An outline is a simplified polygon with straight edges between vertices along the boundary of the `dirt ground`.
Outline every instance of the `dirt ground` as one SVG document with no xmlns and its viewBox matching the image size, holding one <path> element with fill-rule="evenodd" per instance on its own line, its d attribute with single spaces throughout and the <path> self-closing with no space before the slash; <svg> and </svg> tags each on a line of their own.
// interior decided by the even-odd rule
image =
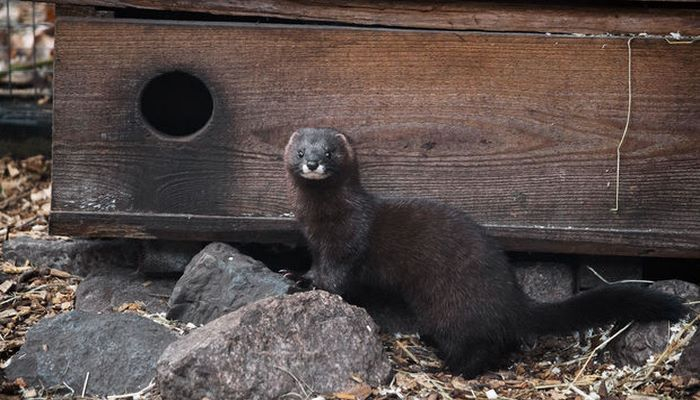
<svg viewBox="0 0 700 400">
<path fill-rule="evenodd" d="M 484 374 L 476 379 L 468 380 L 448 373 L 431 349 L 414 336 L 385 336 L 385 347 L 393 363 L 395 374 L 390 384 L 378 389 L 359 383 L 354 393 L 338 393 L 311 398 L 340 399 L 547 399 L 557 400 L 626 399 L 634 400 L 657 399 L 700 399 L 700 379 L 673 377 L 672 370 L 684 347 L 697 329 L 697 319 L 672 325 L 672 337 L 666 350 L 643 366 L 634 368 L 615 366 L 606 350 L 606 345 L 620 330 L 596 330 L 562 338 L 545 337 L 513 357 L 508 368 Z M 36 268 L 31 265 L 15 265 L 2 261 L 0 267 L 0 364 L 5 365 L 10 357 L 19 350 L 29 329 L 40 320 L 73 309 L 74 295 L 81 278 L 57 270 Z M 51 189 L 50 174 L 51 162 L 41 155 L 22 160 L 14 160 L 8 157 L 0 159 L 0 242 L 16 235 L 48 236 L 47 229 Z M 41 398 L 80 398 L 73 395 L 28 387 L 22 380 L 7 382 L 1 372 L 0 399 Z M 139 393 L 116 399 L 160 399 L 156 386 Z M 139 312 L 138 308 L 122 307 L 122 312 Z"/>
</svg>

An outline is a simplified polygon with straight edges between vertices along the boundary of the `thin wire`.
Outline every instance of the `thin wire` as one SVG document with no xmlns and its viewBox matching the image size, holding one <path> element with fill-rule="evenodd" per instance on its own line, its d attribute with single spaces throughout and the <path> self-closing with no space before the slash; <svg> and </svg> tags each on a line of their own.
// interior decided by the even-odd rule
<svg viewBox="0 0 700 400">
<path fill-rule="evenodd" d="M 13 93 L 12 74 L 12 29 L 10 21 L 10 0 L 6 0 L 6 12 L 7 22 L 6 20 L 8 39 L 8 74 L 9 94 L 11 98 Z"/>
<path fill-rule="evenodd" d="M 615 201 L 615 207 L 610 210 L 613 212 L 619 212 L 619 200 L 620 178 L 620 169 L 621 149 L 627 134 L 629 127 L 631 117 L 632 97 L 632 56 L 631 43 L 634 37 L 630 37 L 627 42 L 628 56 L 628 105 L 626 122 L 623 133 L 617 148 L 616 184 Z"/>
<path fill-rule="evenodd" d="M 32 75 L 34 82 L 33 86 L 34 96 L 38 96 L 38 87 L 37 83 L 38 79 L 38 71 L 36 53 L 36 2 L 33 0 L 32 3 L 32 51 L 33 67 L 33 71 Z"/>
</svg>

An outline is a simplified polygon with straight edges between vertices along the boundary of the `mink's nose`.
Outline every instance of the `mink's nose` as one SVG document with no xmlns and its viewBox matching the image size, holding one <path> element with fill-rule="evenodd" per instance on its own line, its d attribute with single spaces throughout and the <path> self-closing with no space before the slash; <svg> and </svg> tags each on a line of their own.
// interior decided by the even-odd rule
<svg viewBox="0 0 700 400">
<path fill-rule="evenodd" d="M 318 162 L 316 161 L 307 161 L 307 163 L 306 164 L 309 169 L 309 170 L 313 171 L 317 169 L 318 165 Z"/>
</svg>

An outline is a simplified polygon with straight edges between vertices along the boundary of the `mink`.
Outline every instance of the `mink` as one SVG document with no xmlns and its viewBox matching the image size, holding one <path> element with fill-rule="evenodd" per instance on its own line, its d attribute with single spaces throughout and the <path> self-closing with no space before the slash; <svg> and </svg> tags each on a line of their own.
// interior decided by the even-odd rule
<svg viewBox="0 0 700 400">
<path fill-rule="evenodd" d="M 361 183 L 357 156 L 347 136 L 331 128 L 303 128 L 293 133 L 285 149 L 284 160 L 288 176 L 290 202 L 312 255 L 312 265 L 307 276 L 317 288 L 336 293 L 353 302 L 371 291 L 397 296 L 415 316 L 418 332 L 432 341 L 450 370 L 470 377 L 496 366 L 524 340 L 538 334 L 561 334 L 616 322 L 666 320 L 677 321 L 689 311 L 677 297 L 644 288 L 619 284 L 586 291 L 557 303 L 537 303 L 524 294 L 504 252 L 493 238 L 461 210 L 437 202 L 415 198 L 408 199 L 382 198 L 366 192 Z"/>
</svg>

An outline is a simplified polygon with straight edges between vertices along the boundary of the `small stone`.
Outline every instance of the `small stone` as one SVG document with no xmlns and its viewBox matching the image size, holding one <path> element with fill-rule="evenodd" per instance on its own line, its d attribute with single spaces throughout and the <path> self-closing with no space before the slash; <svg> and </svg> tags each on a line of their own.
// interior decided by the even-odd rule
<svg viewBox="0 0 700 400">
<path fill-rule="evenodd" d="M 211 243 L 191 260 L 175 287 L 169 300 L 168 318 L 198 324 L 204 324 L 240 307 L 263 298 L 289 293 L 294 290 L 293 282 L 270 270 L 262 263 L 241 253 L 230 245 L 222 243 Z"/>
<path fill-rule="evenodd" d="M 669 321 L 656 321 L 645 323 L 636 323 L 611 343 L 611 353 L 618 364 L 640 366 L 645 364 L 649 357 L 664 350 L 668 344 L 669 338 Z M 648 288 L 677 296 L 689 302 L 700 300 L 700 287 L 694 284 L 678 280 L 657 281 Z"/>
<path fill-rule="evenodd" d="M 375 332 L 377 327 L 364 310 L 346 303 L 338 296 L 322 291 L 312 291 L 260 300 L 223 316 L 196 330 L 169 346 L 158 362 L 158 382 L 163 400 L 212 398 L 223 399 L 270 399 L 312 388 L 314 393 L 347 392 L 357 385 L 356 377 L 374 387 L 387 381 L 390 373 L 389 359 L 382 351 L 382 343 Z"/>
<path fill-rule="evenodd" d="M 97 314 L 78 311 L 73 311 L 51 318 L 45 318 L 30 329 L 24 344 L 5 370 L 6 377 L 11 380 L 22 378 L 32 387 L 48 387 L 66 384 L 73 388 L 82 388 L 87 373 L 90 373 L 86 394 L 102 396 L 135 392 L 148 385 L 155 376 L 156 361 L 166 346 L 176 339 L 176 335 L 163 326 L 133 314 Z"/>
<path fill-rule="evenodd" d="M 533 299 L 540 302 L 554 302 L 563 300 L 573 296 L 575 287 L 574 268 L 567 264 L 555 262 L 535 262 L 519 261 L 514 263 L 516 276 L 524 292 Z"/>
</svg>

